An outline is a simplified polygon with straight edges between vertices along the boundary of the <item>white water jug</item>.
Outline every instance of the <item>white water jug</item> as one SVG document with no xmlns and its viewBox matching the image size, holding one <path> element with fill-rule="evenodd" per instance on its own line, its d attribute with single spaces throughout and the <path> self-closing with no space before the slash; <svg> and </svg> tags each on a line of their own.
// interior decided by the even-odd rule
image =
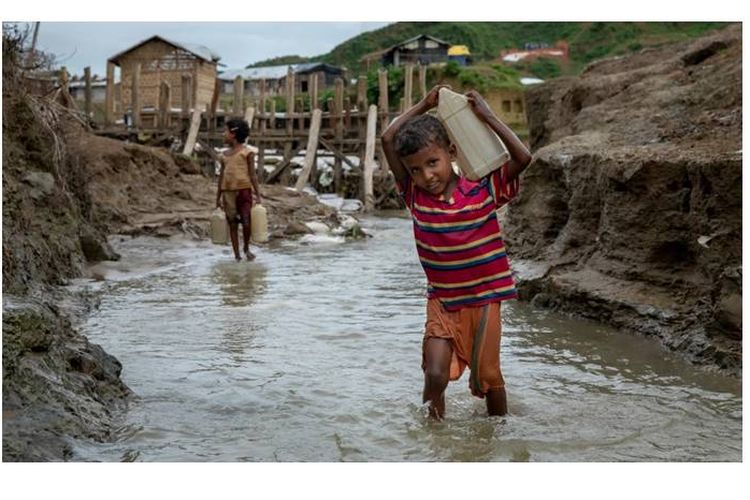
<svg viewBox="0 0 750 500">
<path fill-rule="evenodd" d="M 228 225 L 224 211 L 218 208 L 212 213 L 210 220 L 210 227 L 211 239 L 214 244 L 221 245 L 226 245 L 228 241 Z"/>
<path fill-rule="evenodd" d="M 267 210 L 261 205 L 256 203 L 251 210 L 251 236 L 253 241 L 260 243 L 268 242 L 269 237 L 268 231 Z"/>
<path fill-rule="evenodd" d="M 510 159 L 508 152 L 500 138 L 478 117 L 474 114 L 466 96 L 452 91 L 446 88 L 440 88 L 437 110 L 438 118 L 443 122 L 453 143 L 457 149 L 457 164 L 466 177 L 471 180 L 478 180 L 501 166 Z"/>
</svg>

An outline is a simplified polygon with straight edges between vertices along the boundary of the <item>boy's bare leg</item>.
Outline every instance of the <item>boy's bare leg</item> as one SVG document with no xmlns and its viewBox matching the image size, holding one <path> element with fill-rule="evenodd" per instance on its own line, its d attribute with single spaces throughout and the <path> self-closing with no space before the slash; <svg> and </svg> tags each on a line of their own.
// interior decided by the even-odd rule
<svg viewBox="0 0 750 500">
<path fill-rule="evenodd" d="M 445 410 L 444 392 L 449 381 L 450 365 L 452 354 L 452 347 L 449 340 L 438 338 L 428 338 L 425 343 L 425 366 L 424 370 L 425 376 L 425 385 L 423 395 L 423 402 L 430 402 L 429 408 L 430 416 L 439 420 L 443 418 Z"/>
<path fill-rule="evenodd" d="M 251 260 L 255 259 L 255 255 L 249 250 L 249 244 L 251 236 L 251 227 L 250 223 L 242 224 L 243 232 L 243 251 L 247 259 L 247 260 Z"/>
<path fill-rule="evenodd" d="M 239 262 L 241 259 L 239 251 L 238 230 L 238 222 L 229 222 L 229 230 L 230 238 L 235 258 Z"/>
<path fill-rule="evenodd" d="M 507 405 L 506 392 L 504 388 L 500 389 L 488 391 L 485 397 L 488 414 L 491 416 L 502 416 L 507 414 Z"/>
</svg>

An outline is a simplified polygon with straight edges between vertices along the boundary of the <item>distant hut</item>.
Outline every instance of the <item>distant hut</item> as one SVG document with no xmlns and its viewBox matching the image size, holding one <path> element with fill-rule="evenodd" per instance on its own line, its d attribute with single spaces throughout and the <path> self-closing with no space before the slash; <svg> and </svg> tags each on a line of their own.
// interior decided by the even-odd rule
<svg viewBox="0 0 750 500">
<path fill-rule="evenodd" d="M 471 55 L 469 49 L 466 45 L 454 45 L 449 48 L 448 53 L 448 58 L 450 61 L 454 61 L 460 65 L 465 66 L 471 63 Z"/>
<path fill-rule="evenodd" d="M 361 59 L 369 70 L 371 63 L 378 62 L 383 66 L 399 66 L 410 63 L 414 64 L 419 63 L 425 65 L 444 62 L 448 61 L 448 51 L 451 46 L 449 42 L 427 35 L 418 35 L 386 49 L 365 55 Z"/>
<path fill-rule="evenodd" d="M 121 111 L 132 109 L 132 76 L 136 64 L 140 63 L 139 95 L 141 108 L 157 108 L 162 81 L 170 86 L 170 106 L 181 108 L 182 102 L 183 75 L 189 75 L 191 83 L 188 88 L 189 95 L 186 101 L 190 108 L 204 110 L 207 104 L 211 102 L 214 91 L 219 55 L 204 46 L 171 41 L 159 36 L 153 36 L 109 58 L 108 63 L 108 74 L 112 74 L 115 65 L 121 68 Z M 114 95 L 113 87 L 110 91 Z"/>
</svg>

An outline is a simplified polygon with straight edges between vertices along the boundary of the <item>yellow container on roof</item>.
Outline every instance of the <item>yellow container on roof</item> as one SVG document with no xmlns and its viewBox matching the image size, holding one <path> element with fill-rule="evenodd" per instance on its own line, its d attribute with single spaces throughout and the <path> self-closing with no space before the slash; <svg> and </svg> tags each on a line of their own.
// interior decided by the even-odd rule
<svg viewBox="0 0 750 500">
<path fill-rule="evenodd" d="M 448 53 L 449 56 L 455 56 L 470 55 L 470 52 L 468 46 L 464 45 L 454 45 L 449 48 Z"/>
</svg>

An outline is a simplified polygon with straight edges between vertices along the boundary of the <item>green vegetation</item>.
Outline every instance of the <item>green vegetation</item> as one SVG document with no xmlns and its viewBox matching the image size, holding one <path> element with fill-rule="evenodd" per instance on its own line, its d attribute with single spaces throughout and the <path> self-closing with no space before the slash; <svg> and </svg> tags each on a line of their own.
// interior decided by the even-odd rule
<svg viewBox="0 0 750 500">
<path fill-rule="evenodd" d="M 256 67 L 273 66 L 295 64 L 310 62 L 311 60 L 310 58 L 306 58 L 298 55 L 288 55 L 286 56 L 281 56 L 268 59 L 256 62 L 251 64 L 247 66 L 247 68 Z"/>
<path fill-rule="evenodd" d="M 498 61 L 501 50 L 521 47 L 528 42 L 543 42 L 553 46 L 558 40 L 567 40 L 570 47 L 570 63 L 568 67 L 559 66 L 556 70 L 548 63 L 541 63 L 527 70 L 542 78 L 556 74 L 576 74 L 587 64 L 597 58 L 637 51 L 643 48 L 684 40 L 698 36 L 707 31 L 724 27 L 728 23 L 708 22 L 690 23 L 672 22 L 488 22 L 401 22 L 359 35 L 338 45 L 330 53 L 309 59 L 347 67 L 353 70 L 353 75 L 365 70 L 360 59 L 366 54 L 383 50 L 419 34 L 428 34 L 452 44 L 468 45 L 475 63 Z"/>
<path fill-rule="evenodd" d="M 519 81 L 522 75 L 514 68 L 497 64 L 489 66 L 471 66 L 462 68 L 457 78 L 463 89 L 473 89 L 483 93 L 493 89 L 504 89 L 521 88 Z"/>
</svg>

